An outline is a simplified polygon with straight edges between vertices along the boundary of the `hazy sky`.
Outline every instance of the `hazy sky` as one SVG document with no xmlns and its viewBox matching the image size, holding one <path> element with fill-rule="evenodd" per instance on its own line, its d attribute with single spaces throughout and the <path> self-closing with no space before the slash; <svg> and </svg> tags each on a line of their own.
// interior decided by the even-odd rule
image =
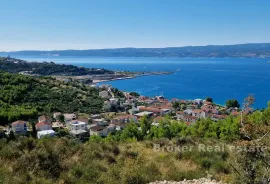
<svg viewBox="0 0 270 184">
<path fill-rule="evenodd" d="M 126 47 L 161 47 L 195 45 L 224 44 L 270 42 L 270 0 L 0 0 L 0 51 L 25 50 L 82 49 Z"/>
</svg>

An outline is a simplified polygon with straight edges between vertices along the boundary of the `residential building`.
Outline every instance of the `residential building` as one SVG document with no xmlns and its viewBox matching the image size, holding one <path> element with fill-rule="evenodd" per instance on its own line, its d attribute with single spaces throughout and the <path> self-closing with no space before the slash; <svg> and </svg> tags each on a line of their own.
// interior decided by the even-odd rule
<svg viewBox="0 0 270 184">
<path fill-rule="evenodd" d="M 203 110 L 199 109 L 194 109 L 192 112 L 192 116 L 199 118 L 206 118 L 206 114 Z"/>
<path fill-rule="evenodd" d="M 212 114 L 210 118 L 212 119 L 210 120 L 217 121 L 227 118 L 229 116 L 223 115 L 213 114 L 213 116 Z"/>
<path fill-rule="evenodd" d="M 82 134 L 87 133 L 86 128 L 86 123 L 84 122 L 79 121 L 75 120 L 71 122 L 68 125 L 69 132 L 73 135 L 78 135 Z"/>
<path fill-rule="evenodd" d="M 179 121 L 184 119 L 185 113 L 182 111 L 177 111 L 176 114 L 177 120 Z"/>
<path fill-rule="evenodd" d="M 152 112 L 145 111 L 141 112 L 133 115 L 136 116 L 138 118 L 140 118 L 144 116 L 151 117 L 155 114 Z"/>
<path fill-rule="evenodd" d="M 138 106 L 138 108 L 140 112 L 145 111 L 152 112 L 152 113 L 157 115 L 158 116 L 163 115 L 166 113 L 164 111 L 158 108 L 152 107 Z"/>
<path fill-rule="evenodd" d="M 97 125 L 90 128 L 90 136 L 97 135 L 102 136 L 103 137 L 108 135 L 108 131 L 107 128 L 106 128 L 102 126 Z"/>
<path fill-rule="evenodd" d="M 45 115 L 40 116 L 38 118 L 38 122 L 42 122 L 51 123 L 52 122 L 51 118 Z"/>
<path fill-rule="evenodd" d="M 27 122 L 25 121 L 19 120 L 12 123 L 12 131 L 16 134 L 23 134 L 23 135 L 27 134 Z"/>
<path fill-rule="evenodd" d="M 193 110 L 191 109 L 187 109 L 183 111 L 185 114 L 186 115 L 190 115 L 191 116 L 193 112 Z"/>
<path fill-rule="evenodd" d="M 120 100 L 117 98 L 110 98 L 109 101 L 110 99 L 110 104 L 113 105 L 117 105 L 117 102 Z"/>
<path fill-rule="evenodd" d="M 98 119 L 94 119 L 93 118 L 92 123 L 96 124 L 100 126 L 104 126 L 108 125 L 108 123 L 104 118 L 100 118 Z"/>
<path fill-rule="evenodd" d="M 69 123 L 76 119 L 76 115 L 73 113 L 69 114 L 64 114 L 64 117 L 65 123 Z"/>
<path fill-rule="evenodd" d="M 135 123 L 137 122 L 137 118 L 136 116 L 127 114 L 127 115 L 118 116 L 112 119 L 111 122 L 112 123 L 124 123 L 135 122 Z"/>
<path fill-rule="evenodd" d="M 43 131 L 38 131 L 37 134 L 37 138 L 40 139 L 44 137 L 53 137 L 55 135 L 55 131 L 51 130 L 41 130 Z"/>
<path fill-rule="evenodd" d="M 189 125 L 195 123 L 197 120 L 197 118 L 193 116 L 184 116 L 184 117 L 183 121 L 187 123 Z"/>
<path fill-rule="evenodd" d="M 52 129 L 52 124 L 47 122 L 40 122 L 36 124 L 36 129 L 37 131 L 50 130 Z"/>
</svg>

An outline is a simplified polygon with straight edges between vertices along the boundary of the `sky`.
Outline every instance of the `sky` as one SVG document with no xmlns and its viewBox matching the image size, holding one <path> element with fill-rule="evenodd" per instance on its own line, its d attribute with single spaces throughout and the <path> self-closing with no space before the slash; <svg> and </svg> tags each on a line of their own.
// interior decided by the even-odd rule
<svg viewBox="0 0 270 184">
<path fill-rule="evenodd" d="M 123 47 L 168 47 L 206 45 L 223 45 L 245 43 L 263 43 L 270 42 L 270 0 L 0 0 L 0 51 L 33 50 L 53 50 L 76 49 L 122 48 Z"/>
</svg>

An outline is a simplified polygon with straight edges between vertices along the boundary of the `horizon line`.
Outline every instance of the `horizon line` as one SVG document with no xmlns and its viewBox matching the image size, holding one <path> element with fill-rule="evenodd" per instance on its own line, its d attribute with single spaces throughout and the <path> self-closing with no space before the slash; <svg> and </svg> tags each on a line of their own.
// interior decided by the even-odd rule
<svg viewBox="0 0 270 184">
<path fill-rule="evenodd" d="M 39 51 L 45 52 L 62 51 L 79 51 L 96 50 L 106 50 L 123 49 L 158 49 L 175 48 L 193 47 L 199 47 L 216 46 L 232 46 L 239 45 L 256 44 L 270 44 L 270 42 L 263 42 L 265 43 L 257 42 L 250 42 L 252 43 L 247 43 L 229 44 L 219 44 L 201 45 L 192 45 L 180 46 L 176 46 L 158 47 L 110 47 L 105 48 L 81 49 L 61 49 L 43 50 L 36 50 L 32 49 L 26 50 L 16 50 L 4 51 L 0 51 L 0 52 L 5 53 L 14 52 Z"/>
</svg>

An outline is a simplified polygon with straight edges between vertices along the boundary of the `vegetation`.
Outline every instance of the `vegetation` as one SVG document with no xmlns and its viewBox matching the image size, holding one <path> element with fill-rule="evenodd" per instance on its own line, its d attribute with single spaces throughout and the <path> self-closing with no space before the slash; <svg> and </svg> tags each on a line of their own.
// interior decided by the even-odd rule
<svg viewBox="0 0 270 184">
<path fill-rule="evenodd" d="M 220 122 L 213 122 L 208 119 L 200 121 L 194 125 L 188 126 L 184 123 L 179 123 L 167 117 L 160 120 L 160 126 L 151 126 L 151 121 L 145 117 L 140 120 L 138 124 L 131 123 L 122 131 L 104 138 L 97 136 L 92 136 L 88 142 L 82 143 L 73 138 L 64 137 L 38 140 L 31 138 L 23 137 L 8 139 L 4 138 L 0 139 L 0 181 L 4 183 L 110 183 L 147 183 L 158 180 L 179 180 L 199 178 L 209 176 L 218 180 L 222 180 L 228 183 L 244 183 L 251 184 L 268 183 L 270 178 L 269 167 L 269 149 L 261 150 L 261 148 L 270 146 L 269 141 L 270 106 L 262 112 L 258 111 L 252 114 L 243 117 L 243 126 L 239 123 L 241 119 L 231 117 Z M 220 148 L 220 150 L 210 149 L 210 151 L 203 149 L 201 145 L 207 148 Z M 239 152 L 239 148 L 248 150 Z M 237 150 L 232 149 L 232 146 L 237 146 Z M 188 150 L 184 150 L 186 146 Z"/>
<path fill-rule="evenodd" d="M 12 74 L 0 72 L 0 84 L 1 88 L 0 95 L 0 124 L 3 125 L 19 119 L 26 120 L 37 117 L 38 113 L 50 113 L 56 111 L 68 113 L 69 112 L 96 113 L 101 112 L 103 105 L 103 100 L 98 95 L 98 90 L 76 82 L 71 82 L 65 83 L 50 77 L 43 77 L 37 78 L 16 74 Z"/>
<path fill-rule="evenodd" d="M 136 98 L 141 97 L 139 96 L 141 95 L 136 92 L 131 92 L 129 93 L 131 96 L 138 97 Z"/>
<path fill-rule="evenodd" d="M 27 71 L 30 74 L 35 74 L 44 76 L 53 75 L 62 75 L 71 76 L 86 75 L 107 74 L 113 74 L 114 72 L 108 70 L 102 69 L 88 68 L 73 66 L 75 65 L 56 64 L 52 62 L 28 62 L 21 60 L 17 59 L 0 57 L 0 70 L 13 73 L 23 72 Z"/>
<path fill-rule="evenodd" d="M 207 97 L 206 100 L 207 102 L 211 102 L 212 104 L 213 100 L 211 97 Z"/>
<path fill-rule="evenodd" d="M 237 100 L 233 99 L 226 101 L 226 106 L 227 108 L 234 107 L 235 107 L 239 108 L 240 106 L 239 102 Z"/>
<path fill-rule="evenodd" d="M 32 133 L 27 137 L 19 137 L 11 132 L 8 137 L 0 130 L 0 183 L 70 183 L 97 183 L 101 184 L 112 183 L 147 183 L 158 180 L 178 180 L 200 178 L 209 175 L 216 179 L 231 183 L 263 184 L 270 182 L 269 164 L 270 156 L 269 152 L 270 112 L 270 102 L 267 109 L 249 114 L 244 113 L 240 118 L 231 116 L 226 119 L 215 122 L 210 119 L 202 119 L 191 125 L 173 120 L 169 115 L 160 119 L 158 126 L 152 126 L 152 120 L 145 117 L 141 118 L 138 123 L 131 122 L 121 131 L 109 134 L 105 139 L 98 136 L 92 136 L 83 143 L 77 139 L 67 135 L 66 131 L 58 130 L 58 137 L 38 140 L 34 139 L 36 132 L 33 122 L 29 121 L 32 125 Z M 98 95 L 98 90 L 77 82 L 62 82 L 50 77 L 43 77 L 37 78 L 16 74 L 0 72 L 0 124 L 6 124 L 18 119 L 28 120 L 35 117 L 40 113 L 50 113 L 54 111 L 67 112 L 92 113 L 101 112 L 103 101 Z M 249 96 L 245 101 L 243 112 L 251 108 L 255 97 Z M 112 93 L 117 97 L 121 98 L 124 93 L 114 88 Z M 200 149 L 200 145 L 209 148 L 217 147 L 222 149 L 217 151 L 213 149 L 209 151 Z M 177 108 L 183 108 L 181 103 L 174 103 L 173 106 Z M 182 150 L 185 146 L 190 149 Z"/>
</svg>

